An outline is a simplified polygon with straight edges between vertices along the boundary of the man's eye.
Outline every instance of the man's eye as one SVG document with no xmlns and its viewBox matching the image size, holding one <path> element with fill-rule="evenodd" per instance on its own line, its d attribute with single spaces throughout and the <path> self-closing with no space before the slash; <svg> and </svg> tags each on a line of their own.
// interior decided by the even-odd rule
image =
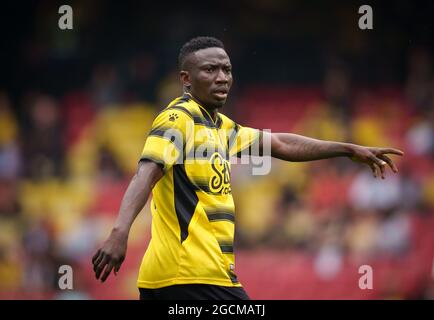
<svg viewBox="0 0 434 320">
<path fill-rule="evenodd" d="M 206 70 L 208 72 L 213 72 L 214 70 L 214 68 L 212 67 L 207 67 Z"/>
</svg>

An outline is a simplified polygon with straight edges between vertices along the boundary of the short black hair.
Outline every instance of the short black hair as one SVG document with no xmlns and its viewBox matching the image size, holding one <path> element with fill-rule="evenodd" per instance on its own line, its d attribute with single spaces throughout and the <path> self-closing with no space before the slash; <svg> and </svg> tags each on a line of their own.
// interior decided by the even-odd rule
<svg viewBox="0 0 434 320">
<path fill-rule="evenodd" d="M 181 47 L 180 52 L 178 58 L 178 64 L 180 69 L 182 69 L 182 66 L 187 56 L 190 54 L 203 49 L 211 48 L 215 47 L 225 49 L 222 42 L 216 38 L 207 36 L 200 36 L 192 39 L 187 42 Z"/>
</svg>

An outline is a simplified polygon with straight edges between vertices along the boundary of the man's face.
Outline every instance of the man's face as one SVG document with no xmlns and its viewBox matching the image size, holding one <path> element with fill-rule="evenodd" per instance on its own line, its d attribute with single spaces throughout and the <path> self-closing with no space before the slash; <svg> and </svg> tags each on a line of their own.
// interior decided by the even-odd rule
<svg viewBox="0 0 434 320">
<path fill-rule="evenodd" d="M 207 107 L 221 108 L 225 103 L 233 80 L 231 70 L 232 68 L 229 57 L 223 49 L 215 47 L 199 50 L 189 55 L 185 64 L 185 71 L 181 71 L 181 76 L 184 86 L 189 86 L 191 94 L 202 104 Z"/>
</svg>

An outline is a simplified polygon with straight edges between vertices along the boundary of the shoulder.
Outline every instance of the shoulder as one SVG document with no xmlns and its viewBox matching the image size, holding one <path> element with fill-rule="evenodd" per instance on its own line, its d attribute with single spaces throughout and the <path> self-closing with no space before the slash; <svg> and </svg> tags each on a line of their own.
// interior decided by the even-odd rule
<svg viewBox="0 0 434 320">
<path fill-rule="evenodd" d="M 188 123 L 193 121 L 193 116 L 190 110 L 183 104 L 177 104 L 175 105 L 170 105 L 165 108 L 159 112 L 154 121 L 154 125 L 165 125 L 171 127 L 175 127 L 184 126 Z"/>
<path fill-rule="evenodd" d="M 218 113 L 219 118 L 220 116 L 221 122 L 220 128 L 228 130 L 233 129 L 238 129 L 239 125 L 234 121 L 227 116 L 221 113 Z"/>
<path fill-rule="evenodd" d="M 185 94 L 182 96 L 177 98 L 170 102 L 168 106 L 162 110 L 158 116 L 162 115 L 161 114 L 178 116 L 178 118 L 183 118 L 183 120 L 188 120 L 189 117 L 192 121 L 197 116 L 198 116 L 196 108 L 189 94 Z"/>
</svg>

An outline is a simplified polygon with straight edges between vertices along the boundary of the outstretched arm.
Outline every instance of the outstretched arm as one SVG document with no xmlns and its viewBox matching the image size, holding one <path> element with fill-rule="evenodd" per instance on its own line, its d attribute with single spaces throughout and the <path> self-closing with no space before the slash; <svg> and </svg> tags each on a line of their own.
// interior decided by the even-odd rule
<svg viewBox="0 0 434 320">
<path fill-rule="evenodd" d="M 268 133 L 264 132 L 264 134 L 271 134 L 270 139 L 263 139 L 266 141 L 271 141 L 271 156 L 282 160 L 296 162 L 317 160 L 345 156 L 350 158 L 354 161 L 365 163 L 371 168 L 375 177 L 381 176 L 384 179 L 385 168 L 388 164 L 394 173 L 398 171 L 395 165 L 392 161 L 386 154 L 404 155 L 402 151 L 391 148 L 384 148 L 366 147 L 354 144 L 320 140 L 307 137 L 295 134 L 287 133 Z"/>
<path fill-rule="evenodd" d="M 92 258 L 93 268 L 97 279 L 101 277 L 101 281 L 104 282 L 110 274 L 113 269 L 115 274 L 118 272 L 125 257 L 127 249 L 128 236 L 133 222 L 148 200 L 150 193 L 155 184 L 163 175 L 162 168 L 156 163 L 149 161 L 140 161 L 138 169 L 131 181 L 124 195 L 120 208 L 119 213 L 114 226 L 108 238 Z"/>
</svg>

